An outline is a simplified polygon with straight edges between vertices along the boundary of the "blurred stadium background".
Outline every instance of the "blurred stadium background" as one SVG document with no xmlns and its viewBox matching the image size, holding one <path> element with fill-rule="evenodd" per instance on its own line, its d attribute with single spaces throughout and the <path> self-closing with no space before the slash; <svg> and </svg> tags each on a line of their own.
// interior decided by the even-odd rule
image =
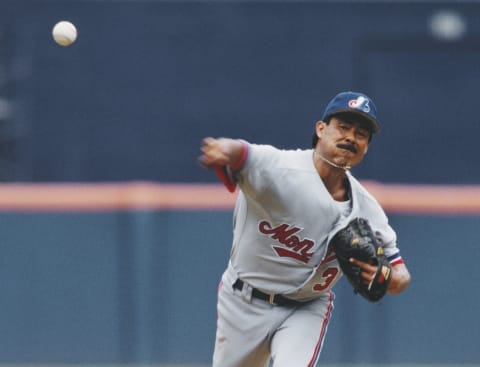
<svg viewBox="0 0 480 367">
<path fill-rule="evenodd" d="M 200 140 L 205 136 L 228 136 L 290 148 L 308 148 L 313 127 L 331 96 L 342 90 L 361 90 L 375 99 L 384 129 L 375 137 L 364 163 L 353 171 L 385 205 L 414 280 L 405 294 L 371 306 L 353 294 L 346 281 L 337 286 L 336 306 L 321 358 L 321 365 L 480 366 L 479 269 L 480 170 L 478 166 L 480 127 L 478 94 L 480 77 L 480 2 L 474 1 L 273 1 L 35 0 L 0 0 L 0 365 L 106 365 L 207 366 L 210 362 L 215 329 L 216 287 L 230 252 L 232 197 L 216 183 L 215 176 L 197 165 Z M 66 48 L 55 45 L 50 34 L 54 23 L 66 19 L 78 26 L 78 42 Z"/>
</svg>

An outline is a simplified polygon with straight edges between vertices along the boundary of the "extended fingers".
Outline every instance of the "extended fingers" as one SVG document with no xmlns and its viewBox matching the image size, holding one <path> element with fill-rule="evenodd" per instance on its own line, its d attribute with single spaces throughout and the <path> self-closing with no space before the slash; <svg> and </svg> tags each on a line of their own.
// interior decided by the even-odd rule
<svg viewBox="0 0 480 367">
<path fill-rule="evenodd" d="M 362 270 L 360 274 L 365 283 L 368 284 L 372 281 L 376 273 L 377 269 L 377 267 L 354 258 L 350 258 L 349 261 L 353 264 L 357 266 Z"/>
<path fill-rule="evenodd" d="M 363 270 L 368 271 L 375 271 L 376 269 L 376 267 L 370 264 L 359 260 L 354 258 L 350 258 L 349 261 L 355 265 L 359 267 Z"/>
<path fill-rule="evenodd" d="M 201 148 L 202 154 L 199 158 L 199 162 L 203 165 L 207 167 L 209 167 L 213 165 L 215 165 L 215 161 L 218 157 L 218 149 L 219 151 L 218 145 L 215 138 L 208 137 L 204 139 L 203 139 L 201 144 Z"/>
<path fill-rule="evenodd" d="M 207 137 L 202 140 L 201 148 L 202 154 L 199 158 L 199 162 L 206 167 L 221 166 L 227 165 L 229 162 L 229 157 L 226 150 L 224 142 L 225 139 L 216 139 L 211 137 Z"/>
</svg>

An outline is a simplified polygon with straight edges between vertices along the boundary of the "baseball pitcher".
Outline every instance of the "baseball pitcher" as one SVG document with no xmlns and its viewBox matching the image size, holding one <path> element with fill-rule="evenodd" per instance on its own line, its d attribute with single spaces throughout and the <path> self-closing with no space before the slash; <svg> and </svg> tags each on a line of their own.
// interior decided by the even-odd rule
<svg viewBox="0 0 480 367">
<path fill-rule="evenodd" d="M 257 145 L 241 140 L 222 138 L 205 138 L 202 143 L 200 161 L 205 167 L 214 169 L 220 179 L 231 192 L 240 189 L 234 212 L 233 240 L 230 258 L 219 288 L 217 309 L 218 315 L 216 338 L 213 360 L 213 367 L 265 367 L 270 361 L 274 367 L 312 367 L 317 363 L 333 308 L 334 294 L 331 290 L 343 273 L 356 291 L 370 302 L 378 302 L 386 293 L 397 294 L 406 289 L 410 282 L 410 275 L 397 247 L 397 237 L 380 205 L 352 175 L 349 170 L 361 162 L 367 151 L 373 135 L 380 127 L 374 102 L 365 94 L 353 92 L 341 92 L 330 101 L 321 120 L 316 123 L 312 141 L 312 150 L 281 150 L 269 145 Z"/>
</svg>

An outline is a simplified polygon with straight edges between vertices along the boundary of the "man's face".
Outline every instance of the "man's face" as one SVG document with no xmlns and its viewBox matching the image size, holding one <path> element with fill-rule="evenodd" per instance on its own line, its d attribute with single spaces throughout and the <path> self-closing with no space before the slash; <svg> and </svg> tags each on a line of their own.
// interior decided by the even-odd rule
<svg viewBox="0 0 480 367">
<path fill-rule="evenodd" d="M 341 166 L 354 166 L 360 163 L 368 149 L 368 146 L 371 133 L 365 125 L 353 119 L 348 119 L 337 116 L 333 116 L 328 124 L 322 121 L 317 122 L 316 130 L 319 140 L 316 148 L 322 156 Z"/>
</svg>

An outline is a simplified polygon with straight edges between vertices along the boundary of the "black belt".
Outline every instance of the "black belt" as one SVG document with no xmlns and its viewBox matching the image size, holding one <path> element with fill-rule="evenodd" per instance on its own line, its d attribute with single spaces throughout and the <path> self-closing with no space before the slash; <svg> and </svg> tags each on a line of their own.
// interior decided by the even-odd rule
<svg viewBox="0 0 480 367">
<path fill-rule="evenodd" d="M 267 294 L 255 288 L 252 288 L 252 297 L 260 299 L 269 303 L 273 305 L 284 306 L 298 306 L 302 304 L 302 302 L 289 299 L 279 294 L 273 295 L 275 294 Z M 233 288 L 241 291 L 243 289 L 244 283 L 241 279 L 237 279 L 233 285 Z"/>
</svg>

